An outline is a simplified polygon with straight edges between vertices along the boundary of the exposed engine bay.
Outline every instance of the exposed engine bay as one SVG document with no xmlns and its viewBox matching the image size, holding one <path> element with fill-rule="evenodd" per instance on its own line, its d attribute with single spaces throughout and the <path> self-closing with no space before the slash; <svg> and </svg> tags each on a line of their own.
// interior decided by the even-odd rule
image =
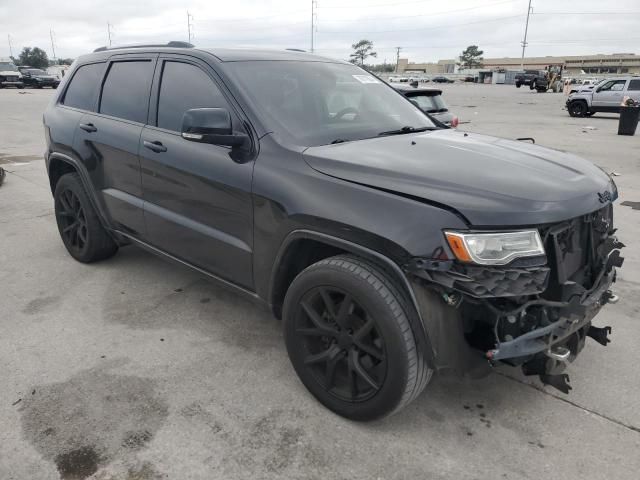
<svg viewBox="0 0 640 480">
<path fill-rule="evenodd" d="M 525 375 L 538 375 L 543 383 L 550 385 L 565 393 L 571 390 L 565 368 L 581 352 L 588 336 L 605 346 L 609 343 L 610 326 L 599 328 L 590 324 L 593 318 L 606 303 L 616 303 L 617 297 L 610 289 L 616 278 L 616 269 L 624 263 L 619 251 L 624 245 L 616 239 L 613 224 L 613 206 L 609 204 L 600 210 L 560 223 L 540 227 L 539 231 L 547 255 L 517 259 L 505 266 L 492 266 L 466 265 L 451 260 L 441 261 L 415 260 L 408 270 L 429 283 L 451 308 L 457 310 L 463 336 L 469 346 L 480 352 L 490 364 L 500 361 L 514 366 L 521 365 Z M 444 325 L 437 325 L 440 330 L 451 327 Z"/>
</svg>

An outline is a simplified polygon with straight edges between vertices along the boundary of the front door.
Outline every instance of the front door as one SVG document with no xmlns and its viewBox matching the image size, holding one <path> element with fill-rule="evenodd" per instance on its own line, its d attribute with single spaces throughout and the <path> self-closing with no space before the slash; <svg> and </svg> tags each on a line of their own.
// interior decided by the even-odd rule
<svg viewBox="0 0 640 480">
<path fill-rule="evenodd" d="M 616 111 L 621 105 L 623 97 L 623 93 L 627 80 L 621 79 L 619 80 L 610 80 L 597 89 L 593 94 L 593 98 L 592 103 L 593 107 L 607 111 Z"/>
<path fill-rule="evenodd" d="M 208 66 L 179 56 L 160 57 L 154 83 L 153 98 L 158 100 L 152 108 L 149 123 L 142 131 L 140 153 L 145 222 L 150 244 L 178 258 L 215 275 L 247 288 L 253 288 L 252 266 L 253 225 L 251 191 L 253 162 L 239 164 L 230 159 L 230 148 L 185 140 L 180 133 L 184 113 L 189 109 L 210 107 L 225 108 L 231 112 L 234 130 L 243 130 L 240 120 Z"/>
</svg>

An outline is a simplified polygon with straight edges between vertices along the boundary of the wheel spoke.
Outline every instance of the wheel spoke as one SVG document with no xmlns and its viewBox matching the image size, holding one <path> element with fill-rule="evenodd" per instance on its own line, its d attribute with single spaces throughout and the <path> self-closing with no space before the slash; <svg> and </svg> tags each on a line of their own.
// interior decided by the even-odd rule
<svg viewBox="0 0 640 480">
<path fill-rule="evenodd" d="M 78 226 L 78 223 L 75 221 L 63 229 L 63 234 L 66 234 L 75 228 L 79 227 Z"/>
<path fill-rule="evenodd" d="M 359 376 L 370 386 L 375 390 L 377 390 L 380 388 L 378 384 L 366 371 L 361 365 L 358 357 L 358 353 L 356 349 L 352 349 L 350 352 L 350 362 L 352 366 L 353 371 Z"/>
<path fill-rule="evenodd" d="M 334 319 L 336 318 L 335 309 L 335 305 L 333 301 L 325 288 L 321 288 L 323 289 L 320 289 L 320 295 L 324 303 L 326 309 L 329 314 L 330 317 Z"/>
<path fill-rule="evenodd" d="M 311 364 L 322 362 L 329 360 L 331 356 L 334 351 L 334 349 L 330 347 L 328 349 L 316 354 L 309 355 L 304 359 L 304 363 L 308 365 Z"/>
<path fill-rule="evenodd" d="M 325 378 L 326 384 L 326 389 L 329 390 L 334 386 L 334 381 L 336 368 L 339 361 L 341 357 L 341 353 L 338 353 L 328 360 L 326 366 Z"/>
<path fill-rule="evenodd" d="M 86 232 L 84 227 L 79 227 L 78 230 L 78 234 L 79 238 L 82 242 L 82 245 L 80 246 L 84 246 L 85 243 L 86 245 Z"/>
<path fill-rule="evenodd" d="M 358 340 L 360 340 L 372 330 L 375 325 L 373 319 L 369 318 L 362 327 L 359 328 L 354 334 L 354 340 L 360 341 Z"/>
<path fill-rule="evenodd" d="M 328 335 L 335 336 L 339 333 L 334 329 L 330 328 L 322 319 L 318 314 L 307 302 L 303 301 L 301 305 L 308 317 L 315 326 L 319 329 L 324 331 Z"/>
<path fill-rule="evenodd" d="M 369 355 L 377 360 L 381 360 L 385 358 L 383 352 L 376 349 L 372 346 L 366 344 L 359 340 L 355 340 L 354 343 L 357 347 L 365 353 Z"/>
<path fill-rule="evenodd" d="M 59 197 L 60 199 L 60 203 L 61 203 L 63 207 L 65 212 L 71 215 L 75 216 L 75 215 L 72 208 L 67 199 L 66 195 L 66 191 Z"/>
<path fill-rule="evenodd" d="M 351 308 L 353 304 L 353 300 L 349 294 L 345 294 L 344 298 L 341 303 L 339 310 L 335 318 L 337 323 L 343 328 L 347 328 L 347 317 L 351 312 Z"/>
<path fill-rule="evenodd" d="M 328 334 L 327 330 L 316 328 L 301 328 L 296 330 L 296 334 L 297 333 L 303 336 L 327 336 Z"/>
</svg>

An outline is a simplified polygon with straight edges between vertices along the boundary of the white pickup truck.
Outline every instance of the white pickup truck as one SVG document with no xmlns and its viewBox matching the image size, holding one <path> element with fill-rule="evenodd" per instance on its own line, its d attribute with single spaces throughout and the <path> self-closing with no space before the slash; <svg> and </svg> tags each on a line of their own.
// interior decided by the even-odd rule
<svg viewBox="0 0 640 480">
<path fill-rule="evenodd" d="M 619 113 L 624 97 L 628 97 L 640 103 L 640 76 L 630 76 L 626 77 L 612 78 L 598 84 L 592 89 L 581 89 L 577 92 L 570 95 L 567 100 L 566 106 L 570 116 L 575 117 L 579 117 L 590 116 L 598 112 L 602 112 Z"/>
<path fill-rule="evenodd" d="M 21 89 L 24 87 L 23 78 L 17 67 L 11 61 L 7 61 L 0 59 L 0 88 L 3 88 L 11 86 Z"/>
</svg>

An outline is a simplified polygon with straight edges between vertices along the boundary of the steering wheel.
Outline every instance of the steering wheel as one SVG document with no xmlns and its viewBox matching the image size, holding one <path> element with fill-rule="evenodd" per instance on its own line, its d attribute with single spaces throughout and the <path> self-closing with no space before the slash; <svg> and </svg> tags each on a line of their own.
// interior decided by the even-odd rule
<svg viewBox="0 0 640 480">
<path fill-rule="evenodd" d="M 359 110 L 353 107 L 347 107 L 337 112 L 333 118 L 333 120 L 338 120 L 344 116 L 344 115 L 351 114 L 359 115 Z"/>
</svg>

